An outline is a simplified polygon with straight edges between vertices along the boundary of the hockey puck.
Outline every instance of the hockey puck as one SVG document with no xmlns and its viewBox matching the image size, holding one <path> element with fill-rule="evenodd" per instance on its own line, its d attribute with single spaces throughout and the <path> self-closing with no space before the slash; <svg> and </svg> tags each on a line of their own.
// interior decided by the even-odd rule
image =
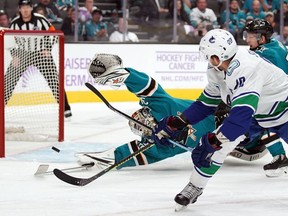
<svg viewBox="0 0 288 216">
<path fill-rule="evenodd" d="M 56 151 L 58 153 L 61 151 L 57 148 L 53 146 L 52 145 L 52 150 Z"/>
</svg>

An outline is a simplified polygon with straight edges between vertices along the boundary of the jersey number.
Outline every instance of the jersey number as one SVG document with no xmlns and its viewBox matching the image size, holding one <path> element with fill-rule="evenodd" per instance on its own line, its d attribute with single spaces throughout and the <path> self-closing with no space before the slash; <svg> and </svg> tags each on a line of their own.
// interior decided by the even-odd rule
<svg viewBox="0 0 288 216">
<path fill-rule="evenodd" d="M 232 102 L 231 104 L 231 99 L 230 95 L 227 95 L 226 99 L 226 103 L 230 108 L 231 106 Z"/>
<path fill-rule="evenodd" d="M 244 86 L 245 78 L 246 77 L 240 77 L 240 78 L 236 80 L 236 84 L 234 88 L 234 90 L 235 90 L 240 87 L 243 87 Z"/>
</svg>

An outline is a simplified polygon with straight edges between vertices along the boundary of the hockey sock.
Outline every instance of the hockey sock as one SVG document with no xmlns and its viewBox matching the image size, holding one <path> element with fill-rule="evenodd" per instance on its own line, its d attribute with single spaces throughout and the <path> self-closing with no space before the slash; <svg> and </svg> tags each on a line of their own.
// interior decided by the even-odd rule
<svg viewBox="0 0 288 216">
<path fill-rule="evenodd" d="M 269 146 L 266 146 L 268 150 L 273 157 L 277 155 L 284 154 L 285 154 L 285 151 L 281 142 L 279 141 L 274 144 Z"/>
</svg>

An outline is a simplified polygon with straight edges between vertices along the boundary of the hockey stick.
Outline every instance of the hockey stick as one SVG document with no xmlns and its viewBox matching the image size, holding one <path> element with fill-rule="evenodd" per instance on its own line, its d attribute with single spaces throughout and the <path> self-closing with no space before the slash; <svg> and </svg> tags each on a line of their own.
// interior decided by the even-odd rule
<svg viewBox="0 0 288 216">
<path fill-rule="evenodd" d="M 93 162 L 89 162 L 91 163 L 87 163 L 83 164 L 80 166 L 71 167 L 67 168 L 61 169 L 61 171 L 71 171 L 87 169 L 92 167 L 96 164 Z M 40 164 L 37 170 L 34 174 L 36 176 L 47 174 L 51 174 L 54 172 L 52 171 L 48 171 L 49 165 L 47 164 Z"/>
<path fill-rule="evenodd" d="M 103 175 L 111 170 L 120 166 L 128 161 L 134 157 L 145 151 L 154 145 L 154 143 L 149 143 L 149 144 L 139 149 L 132 154 L 124 158 L 120 161 L 111 166 L 110 166 L 98 173 L 89 178 L 79 178 L 71 176 L 65 173 L 58 169 L 54 169 L 53 172 L 56 177 L 65 182 L 73 185 L 80 186 L 84 186 L 90 183 Z"/>
<path fill-rule="evenodd" d="M 132 154 L 124 158 L 120 161 L 105 169 L 100 172 L 89 178 L 79 178 L 71 176 L 58 169 L 54 169 L 53 172 L 56 177 L 65 182 L 73 185 L 80 186 L 84 186 L 90 183 L 111 170 L 120 166 L 141 153 L 154 146 L 154 143 L 149 143 L 149 144 L 140 149 L 139 149 Z M 95 87 L 88 83 L 84 84 L 93 92 L 106 104 L 108 108 L 117 113 L 125 117 L 125 118 L 143 126 L 152 131 L 152 128 L 149 127 L 144 124 L 141 123 L 124 113 L 113 107 L 104 97 Z M 182 148 L 185 148 L 185 150 L 192 152 L 193 148 L 188 147 L 168 139 L 171 144 L 176 145 Z"/>
<path fill-rule="evenodd" d="M 100 158 L 95 157 L 88 154 L 84 154 L 85 156 L 92 159 L 100 162 L 105 164 L 109 164 L 112 165 L 111 162 L 111 160 L 108 160 Z"/>
<path fill-rule="evenodd" d="M 151 129 L 150 127 L 146 125 L 141 122 L 140 122 L 126 114 L 115 108 L 109 103 L 106 99 L 94 86 L 87 82 L 85 83 L 86 87 L 87 87 L 102 100 L 109 109 L 119 114 L 124 117 L 128 120 L 130 120 L 142 126 L 151 131 L 152 131 L 152 127 Z"/>
<path fill-rule="evenodd" d="M 152 128 L 133 118 L 117 109 L 112 106 L 106 99 L 94 86 L 87 82 L 84 84 L 103 101 L 108 108 L 124 117 L 129 120 L 144 127 L 152 132 L 153 131 Z M 187 146 L 173 141 L 169 139 L 167 140 L 172 144 L 184 149 L 184 150 L 192 152 L 193 150 L 193 148 Z"/>
</svg>

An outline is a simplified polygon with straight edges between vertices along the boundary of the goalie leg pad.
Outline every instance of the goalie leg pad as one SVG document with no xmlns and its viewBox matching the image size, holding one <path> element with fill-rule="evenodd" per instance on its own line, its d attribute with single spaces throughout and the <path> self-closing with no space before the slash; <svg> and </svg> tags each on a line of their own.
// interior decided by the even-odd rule
<svg viewBox="0 0 288 216">
<path fill-rule="evenodd" d="M 80 152 L 75 154 L 75 158 L 76 157 L 79 159 L 78 162 L 80 165 L 89 163 L 94 162 L 97 168 L 101 170 L 102 170 L 114 164 L 115 163 L 115 159 L 114 154 L 115 148 L 113 148 L 106 151 L 100 152 Z"/>
<path fill-rule="evenodd" d="M 256 146 L 255 148 L 249 149 L 244 148 L 246 147 L 239 146 L 239 147 L 237 146 L 229 155 L 236 158 L 247 161 L 252 161 L 257 160 L 261 158 L 267 154 L 268 152 L 265 146 Z"/>
</svg>

